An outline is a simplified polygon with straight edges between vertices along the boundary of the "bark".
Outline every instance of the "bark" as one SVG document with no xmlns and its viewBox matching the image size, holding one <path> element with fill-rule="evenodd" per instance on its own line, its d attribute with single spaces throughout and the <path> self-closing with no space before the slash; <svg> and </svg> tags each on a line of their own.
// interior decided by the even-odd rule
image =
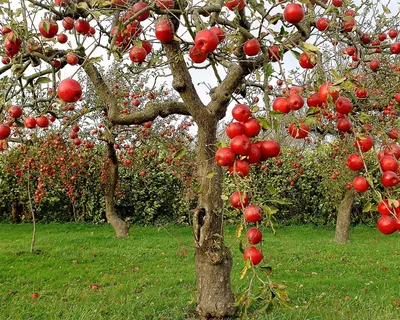
<svg viewBox="0 0 400 320">
<path fill-rule="evenodd" d="M 346 190 L 346 191 L 342 200 L 338 208 L 338 212 L 337 216 L 335 236 L 335 241 L 338 243 L 346 243 L 349 239 L 349 235 L 351 218 L 351 214 L 356 194 L 354 190 Z"/>
<path fill-rule="evenodd" d="M 14 199 L 12 203 L 12 223 L 17 223 L 21 222 L 21 219 L 22 207 L 18 201 L 17 199 Z"/>
<path fill-rule="evenodd" d="M 118 178 L 118 161 L 114 147 L 114 144 L 111 142 L 107 142 L 108 158 L 107 177 L 107 181 L 105 185 L 105 206 L 107 222 L 112 226 L 116 234 L 117 238 L 123 237 L 127 237 L 129 234 L 128 230 L 128 226 L 123 220 L 119 218 L 116 212 L 115 205 L 115 192 L 117 184 Z"/>
<path fill-rule="evenodd" d="M 197 152 L 198 160 L 198 178 L 201 184 L 202 188 L 200 195 L 198 210 L 194 216 L 195 258 L 197 286 L 197 311 L 202 319 L 221 319 L 235 314 L 235 309 L 234 305 L 235 301 L 230 282 L 230 276 L 232 265 L 232 257 L 229 248 L 225 246 L 223 235 L 223 218 L 222 214 L 223 202 L 221 198 L 222 192 L 222 170 L 214 161 L 216 137 L 217 121 L 214 117 L 210 117 L 197 122 L 199 126 L 198 133 L 198 148 Z M 211 172 L 215 172 L 213 176 L 207 174 Z"/>
</svg>

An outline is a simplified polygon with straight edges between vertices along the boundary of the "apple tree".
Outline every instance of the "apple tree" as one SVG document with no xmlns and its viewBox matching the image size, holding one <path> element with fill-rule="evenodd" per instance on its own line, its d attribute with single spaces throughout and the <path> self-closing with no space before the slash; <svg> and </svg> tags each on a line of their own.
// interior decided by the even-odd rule
<svg viewBox="0 0 400 320">
<path fill-rule="evenodd" d="M 105 1 L 93 0 L 82 1 L 70 0 L 42 1 L 21 1 L 1 3 L 4 42 L 1 74 L 6 75 L 2 80 L 4 110 L 10 112 L 11 106 L 22 106 L 27 127 L 33 127 L 33 121 L 27 121 L 30 115 L 48 113 L 52 107 L 80 104 L 79 100 L 84 98 L 83 92 L 89 87 L 77 80 L 71 65 L 85 72 L 95 93 L 101 101 L 101 112 L 104 116 L 104 138 L 108 147 L 110 168 L 108 178 L 109 186 L 106 192 L 106 209 L 112 217 L 109 221 L 121 236 L 127 234 L 127 227 L 115 213 L 115 190 L 118 174 L 118 161 L 114 147 L 115 139 L 113 132 L 116 126 L 133 126 L 173 115 L 190 116 L 197 129 L 196 167 L 199 186 L 197 209 L 193 219 L 197 289 L 197 311 L 202 319 L 220 318 L 235 315 L 235 303 L 230 281 L 232 258 L 229 248 L 224 244 L 223 230 L 222 165 L 230 166 L 234 175 L 242 177 L 249 167 L 250 154 L 258 154 L 258 162 L 277 155 L 279 151 L 278 132 L 283 120 L 280 113 L 299 112 L 304 103 L 305 93 L 294 87 L 290 92 L 282 60 L 288 51 L 298 54 L 303 67 L 310 68 L 317 64 L 319 57 L 316 47 L 307 42 L 316 30 L 329 28 L 315 20 L 321 15 L 329 15 L 335 34 L 326 33 L 331 40 L 347 43 L 358 37 L 358 26 L 352 12 L 345 13 L 340 0 L 328 5 L 325 1 L 314 0 L 298 2 L 284 1 L 267 1 L 260 3 L 242 0 L 188 3 L 184 1 L 159 0 L 152 2 L 120 0 Z M 114 60 L 125 77 L 145 76 L 146 81 L 167 79 L 176 94 L 169 99 L 152 99 L 140 108 L 126 112 L 124 106 L 104 72 L 108 59 Z M 233 115 L 244 131 L 232 137 L 229 151 L 215 161 L 218 125 L 224 117 L 232 100 L 236 100 L 238 113 Z M 264 113 L 263 120 L 255 120 L 242 102 L 244 97 L 254 87 L 263 95 Z M 320 83 L 318 98 L 307 112 L 310 116 L 325 104 L 331 105 L 340 93 L 335 86 Z M 239 190 L 230 202 L 243 210 L 248 223 L 258 222 L 262 209 L 254 203 L 247 206 L 247 197 Z M 287 127 L 292 138 L 307 138 L 310 127 L 305 119 L 293 120 Z M 270 81 L 275 78 L 283 84 L 289 97 L 274 103 L 271 111 L 270 96 L 276 93 L 270 88 Z M 250 246 L 244 251 L 244 258 L 254 266 L 264 259 L 256 247 Z M 10 126 L 18 125 L 13 115 L 0 129 L 0 139 L 7 139 L 11 133 Z M 254 142 L 260 124 L 271 138 L 259 143 Z M 199 79 L 207 84 L 205 93 L 199 83 Z"/>
</svg>

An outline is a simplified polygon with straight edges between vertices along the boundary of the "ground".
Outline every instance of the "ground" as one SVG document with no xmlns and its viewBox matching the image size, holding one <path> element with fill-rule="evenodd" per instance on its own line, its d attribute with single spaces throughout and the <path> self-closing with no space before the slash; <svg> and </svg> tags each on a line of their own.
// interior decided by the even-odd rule
<svg viewBox="0 0 400 320">
<path fill-rule="evenodd" d="M 39 225 L 35 255 L 29 253 L 31 229 L 31 224 L 14 225 L 0 224 L 1 241 L 0 246 L 0 319 L 190 319 L 194 312 L 195 280 L 192 241 L 190 228 L 169 226 L 165 228 L 149 227 L 132 227 L 129 239 L 115 239 L 111 228 L 106 225 L 74 224 L 57 224 Z M 334 229 L 308 226 L 278 228 L 277 236 L 273 236 L 269 230 L 264 231 L 264 252 L 267 258 L 267 264 L 273 268 L 272 278 L 274 282 L 287 284 L 291 309 L 278 309 L 268 316 L 258 319 L 362 319 L 387 320 L 400 318 L 400 255 L 399 234 L 388 236 L 381 235 L 375 228 L 359 227 L 351 229 L 351 242 L 345 246 L 333 243 Z M 238 243 L 235 239 L 235 227 L 228 227 L 226 231 L 227 241 L 234 253 L 233 288 L 237 292 L 244 282 L 238 279 L 243 263 Z M 38 299 L 32 299 L 32 293 L 38 293 Z"/>
</svg>

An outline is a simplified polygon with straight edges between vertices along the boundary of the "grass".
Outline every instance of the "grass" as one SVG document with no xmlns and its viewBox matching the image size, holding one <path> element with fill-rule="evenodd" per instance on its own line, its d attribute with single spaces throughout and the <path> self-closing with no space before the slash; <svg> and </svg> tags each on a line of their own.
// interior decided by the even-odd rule
<svg viewBox="0 0 400 320">
<path fill-rule="evenodd" d="M 194 312 L 195 279 L 191 233 L 189 228 L 167 227 L 168 232 L 152 227 L 132 227 L 129 239 L 115 239 L 111 227 L 104 225 L 74 224 L 59 224 L 39 225 L 36 249 L 41 250 L 34 254 L 29 253 L 31 225 L 0 224 L 0 319 L 183 319 Z M 288 286 L 291 309 L 276 309 L 273 313 L 257 319 L 377 319 L 388 320 L 400 319 L 400 254 L 399 235 L 383 236 L 376 229 L 357 227 L 351 231 L 351 242 L 347 246 L 333 243 L 333 230 L 308 226 L 281 228 L 275 237 L 266 229 L 264 233 L 264 251 L 268 263 L 273 269 L 272 280 Z M 227 243 L 232 246 L 234 261 L 232 276 L 233 287 L 236 292 L 242 284 L 239 275 L 243 265 L 242 258 L 234 239 L 234 228 L 226 228 Z M 35 291 L 40 295 L 36 301 L 30 297 Z M 92 283 L 98 284 L 98 290 L 91 290 Z"/>
</svg>

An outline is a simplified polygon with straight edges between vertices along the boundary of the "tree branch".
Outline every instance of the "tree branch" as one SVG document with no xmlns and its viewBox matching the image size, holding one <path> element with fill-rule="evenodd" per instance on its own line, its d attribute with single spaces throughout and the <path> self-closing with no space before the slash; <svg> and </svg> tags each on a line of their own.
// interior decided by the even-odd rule
<svg viewBox="0 0 400 320">
<path fill-rule="evenodd" d="M 141 124 L 145 122 L 153 120 L 159 116 L 163 118 L 173 114 L 186 115 L 190 115 L 188 109 L 184 103 L 175 101 L 167 102 L 161 101 L 163 102 L 149 102 L 145 105 L 145 109 L 131 113 L 127 114 L 121 114 L 111 120 L 114 124 L 125 125 L 137 124 Z"/>
<path fill-rule="evenodd" d="M 172 86 L 180 95 L 182 99 L 185 104 L 190 115 L 194 117 L 201 117 L 204 112 L 204 105 L 199 96 L 193 84 L 193 81 L 187 67 L 179 42 L 173 41 L 174 42 L 163 44 L 164 50 L 166 54 L 173 78 Z"/>
</svg>

